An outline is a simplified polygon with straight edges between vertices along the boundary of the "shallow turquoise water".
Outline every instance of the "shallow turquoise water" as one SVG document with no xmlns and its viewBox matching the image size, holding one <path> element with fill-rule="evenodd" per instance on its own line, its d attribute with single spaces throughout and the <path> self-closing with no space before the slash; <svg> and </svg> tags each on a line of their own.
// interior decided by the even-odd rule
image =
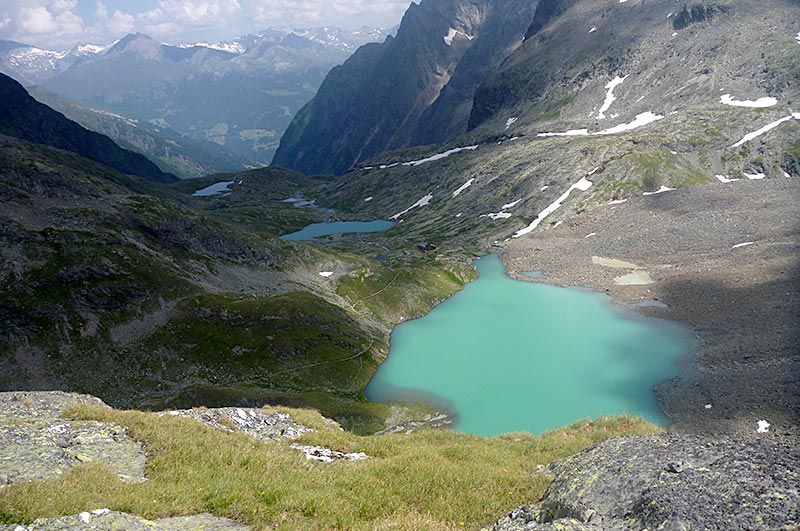
<svg viewBox="0 0 800 531">
<path fill-rule="evenodd" d="M 392 333 L 388 360 L 381 366 L 365 390 L 369 399 L 379 401 L 428 400 L 448 407 L 458 415 L 457 431 L 486 435 L 517 431 L 539 433 L 588 417 L 625 413 L 643 416 L 656 423 L 667 423 L 652 393 L 654 385 L 677 374 L 676 360 L 692 348 L 691 335 L 684 327 L 658 320 L 646 319 L 609 304 L 607 297 L 594 293 L 513 280 L 506 276 L 498 256 L 490 255 L 476 261 L 479 279 L 420 319 L 400 324 Z"/>
<path fill-rule="evenodd" d="M 361 233 L 378 232 L 386 230 L 394 225 L 394 222 L 381 220 L 367 222 L 357 221 L 345 221 L 325 223 L 317 223 L 309 225 L 296 232 L 281 236 L 282 239 L 289 240 L 304 240 L 333 234 L 350 233 Z"/>
</svg>

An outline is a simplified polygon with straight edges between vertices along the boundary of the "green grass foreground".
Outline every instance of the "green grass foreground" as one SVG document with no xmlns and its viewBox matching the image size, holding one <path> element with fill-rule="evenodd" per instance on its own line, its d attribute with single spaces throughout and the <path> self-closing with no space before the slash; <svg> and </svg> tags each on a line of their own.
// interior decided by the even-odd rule
<svg viewBox="0 0 800 531">
<path fill-rule="evenodd" d="M 518 505 L 536 502 L 542 497 L 551 479 L 538 466 L 575 453 L 593 443 L 624 434 L 651 434 L 661 429 L 643 420 L 624 416 L 582 422 L 535 437 L 523 432 L 488 438 L 441 430 L 426 430 L 408 435 L 358 436 L 325 423 L 317 411 L 280 408 L 299 422 L 317 430 L 298 439 L 300 443 L 326 446 L 346 452 L 363 451 L 371 458 L 362 462 L 311 463 L 287 442 L 257 443 L 240 433 L 222 433 L 190 419 L 131 411 L 108 410 L 100 407 L 82 406 L 68 411 L 70 417 L 103 421 L 128 426 L 130 435 L 143 443 L 147 453 L 146 483 L 126 484 L 100 465 L 82 465 L 58 480 L 15 485 L 0 493 L 0 521 L 19 523 L 42 517 L 73 514 L 104 507 L 150 518 L 209 512 L 251 525 L 256 529 L 303 530 L 412 530 L 479 529 Z"/>
</svg>

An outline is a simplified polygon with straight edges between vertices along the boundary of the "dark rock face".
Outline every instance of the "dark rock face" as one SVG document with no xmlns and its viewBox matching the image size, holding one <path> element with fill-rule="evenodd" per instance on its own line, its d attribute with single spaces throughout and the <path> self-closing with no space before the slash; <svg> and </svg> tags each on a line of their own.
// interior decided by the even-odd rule
<svg viewBox="0 0 800 531">
<path fill-rule="evenodd" d="M 0 133 L 10 136 L 72 152 L 105 165 L 126 174 L 138 176 L 150 181 L 163 183 L 176 182 L 178 177 L 162 171 L 153 163 L 144 156 L 121 148 L 106 136 L 87 130 L 59 113 L 33 99 L 20 84 L 7 76 L 0 74 L 0 98 L 4 103 L 0 109 Z"/>
<path fill-rule="evenodd" d="M 548 529 L 604 529 L 608 530 L 641 529 L 728 531 L 750 529 L 791 529 L 800 522 L 800 455 L 788 448 L 768 442 L 747 443 L 673 434 L 664 434 L 650 437 L 620 437 L 594 446 L 581 453 L 553 464 L 549 467 L 555 478 L 542 502 L 536 508 L 520 507 L 493 526 L 494 531 L 522 531 Z"/>
<path fill-rule="evenodd" d="M 542 0 L 539 4 L 536 10 L 533 21 L 526 32 L 525 37 L 526 39 L 534 35 L 547 25 L 549 22 L 569 9 L 574 4 L 579 0 Z"/>
<path fill-rule="evenodd" d="M 692 24 L 700 22 L 708 22 L 717 15 L 725 13 L 730 10 L 728 6 L 716 4 L 694 4 L 690 6 L 685 6 L 677 16 L 673 19 L 673 27 L 677 30 L 681 30 Z"/>
<path fill-rule="evenodd" d="M 532 19 L 538 0 L 431 0 L 418 5 L 412 4 L 405 15 L 396 37 L 379 45 L 373 44 L 362 47 L 343 65 L 332 70 L 322 85 L 316 97 L 299 112 L 284 135 L 272 163 L 307 173 L 344 173 L 357 163 L 384 151 L 417 145 L 444 142 L 466 131 L 475 90 L 520 43 Z"/>
</svg>

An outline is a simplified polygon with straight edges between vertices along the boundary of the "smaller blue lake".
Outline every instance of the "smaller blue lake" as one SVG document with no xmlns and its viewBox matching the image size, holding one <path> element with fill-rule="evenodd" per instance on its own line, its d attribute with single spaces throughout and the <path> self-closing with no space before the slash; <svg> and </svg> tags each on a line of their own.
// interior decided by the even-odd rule
<svg viewBox="0 0 800 531">
<path fill-rule="evenodd" d="M 610 303 L 608 297 L 583 289 L 565 289 L 537 283 L 511 280 L 496 254 L 476 260 L 479 278 L 423 317 L 397 326 L 392 332 L 388 359 L 380 366 L 364 393 L 374 401 L 428 401 L 457 414 L 457 431 L 490 436 L 515 431 L 526 431 L 536 434 L 586 418 L 629 413 L 662 425 L 668 423 L 657 403 L 653 390 L 654 386 L 678 373 L 677 361 L 694 347 L 691 330 L 667 321 L 646 318 Z"/>
<path fill-rule="evenodd" d="M 334 234 L 380 232 L 388 229 L 395 225 L 394 222 L 383 220 L 377 220 L 368 222 L 358 221 L 344 221 L 324 223 L 315 223 L 307 226 L 299 231 L 281 236 L 282 239 L 289 240 L 306 240 Z"/>
<path fill-rule="evenodd" d="M 225 181 L 216 183 L 202 189 L 195 191 L 191 196 L 198 197 L 207 197 L 226 193 L 230 192 L 229 186 L 235 183 L 232 181 Z"/>
</svg>

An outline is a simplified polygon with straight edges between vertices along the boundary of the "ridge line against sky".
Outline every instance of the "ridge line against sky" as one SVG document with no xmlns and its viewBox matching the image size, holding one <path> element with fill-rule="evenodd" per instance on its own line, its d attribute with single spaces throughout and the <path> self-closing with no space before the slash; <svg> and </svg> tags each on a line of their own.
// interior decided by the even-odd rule
<svg viewBox="0 0 800 531">
<path fill-rule="evenodd" d="M 79 43 L 106 44 L 129 33 L 142 32 L 173 45 L 200 41 L 213 42 L 228 40 L 269 27 L 305 27 L 334 26 L 353 29 L 363 26 L 388 28 L 397 25 L 412 0 L 142 0 L 1 0 L 0 5 L 0 40 L 11 40 L 45 48 L 68 49 Z"/>
</svg>

